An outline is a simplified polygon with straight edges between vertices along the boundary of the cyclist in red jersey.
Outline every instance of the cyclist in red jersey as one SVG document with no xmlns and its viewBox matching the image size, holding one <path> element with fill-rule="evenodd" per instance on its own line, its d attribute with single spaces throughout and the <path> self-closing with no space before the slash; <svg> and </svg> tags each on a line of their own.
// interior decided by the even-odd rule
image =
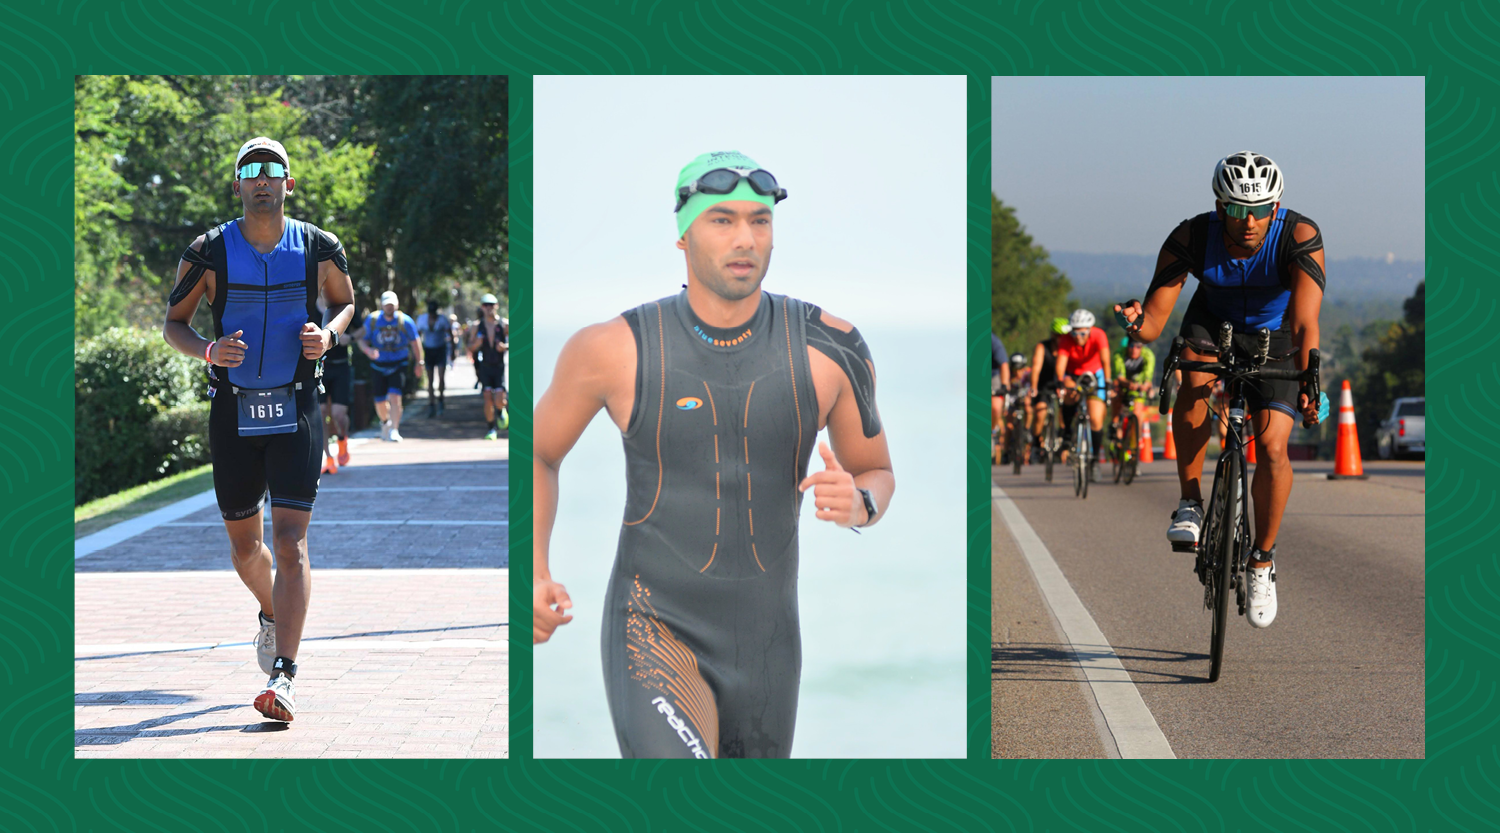
<svg viewBox="0 0 1500 833">
<path fill-rule="evenodd" d="M 1069 318 L 1070 329 L 1069 336 L 1058 338 L 1056 374 L 1066 389 L 1062 401 L 1065 406 L 1077 405 L 1076 379 L 1086 373 L 1095 377 L 1095 385 L 1087 404 L 1094 458 L 1096 463 L 1101 460 L 1103 432 L 1106 413 L 1105 403 L 1111 374 L 1111 359 L 1107 337 L 1101 328 L 1095 327 L 1095 316 L 1086 309 L 1077 309 Z"/>
</svg>

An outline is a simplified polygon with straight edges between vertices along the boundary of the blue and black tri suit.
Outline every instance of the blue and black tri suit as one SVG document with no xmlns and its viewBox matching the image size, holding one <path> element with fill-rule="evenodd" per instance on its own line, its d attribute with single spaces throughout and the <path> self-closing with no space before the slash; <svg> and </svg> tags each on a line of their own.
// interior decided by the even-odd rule
<svg viewBox="0 0 1500 833">
<path fill-rule="evenodd" d="M 1200 280 L 1185 312 L 1179 336 L 1214 343 L 1222 321 L 1234 326 L 1236 345 L 1247 351 L 1253 349 L 1254 333 L 1263 327 L 1271 330 L 1271 355 L 1288 357 L 1267 363 L 1268 368 L 1295 369 L 1294 346 L 1288 312 L 1292 286 L 1292 266 L 1298 266 L 1312 276 L 1322 291 L 1326 276 L 1311 255 L 1323 248 L 1322 236 L 1313 220 L 1283 207 L 1277 211 L 1262 245 L 1251 256 L 1241 259 L 1231 257 L 1226 247 L 1223 219 L 1216 209 L 1182 222 L 1162 247 L 1178 259 L 1156 275 L 1147 295 L 1184 272 L 1190 272 Z M 1296 417 L 1297 381 L 1261 381 L 1246 386 L 1246 401 L 1252 412 L 1270 408 Z M 1314 237 L 1299 244 L 1293 236 L 1298 223 L 1313 227 Z"/>
<path fill-rule="evenodd" d="M 268 492 L 272 506 L 311 511 L 317 495 L 325 435 L 317 400 L 319 361 L 303 358 L 300 335 L 305 323 L 322 321 L 317 305 L 319 263 L 332 259 L 347 273 L 343 247 L 335 236 L 302 221 L 286 218 L 282 237 L 273 251 L 262 255 L 245 240 L 236 219 L 208 231 L 201 251 L 185 251 L 183 260 L 214 270 L 217 290 L 210 306 L 216 339 L 240 330 L 247 346 L 244 363 L 232 368 L 209 366 L 212 395 L 209 431 L 216 497 L 225 520 L 249 518 L 261 510 Z M 295 429 L 283 433 L 245 434 L 240 421 L 240 399 L 243 392 L 288 388 L 294 403 Z"/>
</svg>

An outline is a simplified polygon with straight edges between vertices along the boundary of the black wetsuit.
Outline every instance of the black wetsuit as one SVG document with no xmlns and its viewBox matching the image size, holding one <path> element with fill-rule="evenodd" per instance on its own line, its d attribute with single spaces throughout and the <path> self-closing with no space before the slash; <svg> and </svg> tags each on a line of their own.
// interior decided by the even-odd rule
<svg viewBox="0 0 1500 833">
<path fill-rule="evenodd" d="M 818 407 L 808 359 L 809 338 L 824 354 L 865 352 L 856 332 L 839 336 L 853 351 L 824 344 L 826 327 L 812 324 L 818 308 L 787 297 L 763 293 L 759 309 L 745 326 L 728 330 L 707 327 L 692 313 L 684 293 L 642 305 L 624 314 L 636 336 L 638 364 L 634 407 L 624 438 L 628 475 L 627 505 L 606 603 L 602 644 L 607 693 L 621 751 L 624 757 L 788 757 L 791 750 L 800 680 L 801 647 L 797 602 L 799 483 L 805 476 L 818 429 Z"/>
</svg>

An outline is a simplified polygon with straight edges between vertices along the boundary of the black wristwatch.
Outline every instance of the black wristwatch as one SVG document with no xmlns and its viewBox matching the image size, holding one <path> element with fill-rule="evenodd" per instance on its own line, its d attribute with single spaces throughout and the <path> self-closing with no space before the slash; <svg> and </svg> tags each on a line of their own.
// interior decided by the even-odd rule
<svg viewBox="0 0 1500 833">
<path fill-rule="evenodd" d="M 868 526 L 873 522 L 878 512 L 873 496 L 870 490 L 857 487 L 857 491 L 861 494 L 864 506 L 867 512 L 867 520 L 860 527 Z"/>
<path fill-rule="evenodd" d="M 340 338 L 341 334 L 337 331 L 332 330 L 331 328 L 327 328 L 331 335 L 331 342 L 330 349 L 337 347 L 340 343 Z"/>
</svg>

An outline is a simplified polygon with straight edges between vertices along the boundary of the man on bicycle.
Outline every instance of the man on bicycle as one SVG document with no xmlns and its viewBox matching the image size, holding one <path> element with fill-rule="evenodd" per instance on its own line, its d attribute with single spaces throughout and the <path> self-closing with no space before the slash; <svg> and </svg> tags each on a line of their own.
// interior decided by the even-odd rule
<svg viewBox="0 0 1500 833">
<path fill-rule="evenodd" d="M 1096 469 L 1091 476 L 1097 478 L 1097 465 L 1100 460 L 1106 408 L 1105 404 L 1111 369 L 1108 339 L 1101 328 L 1095 328 L 1095 316 L 1085 308 L 1073 311 L 1068 322 L 1070 329 L 1068 337 L 1059 339 L 1055 373 L 1067 391 L 1062 398 L 1065 409 L 1078 404 L 1077 379 L 1085 374 L 1094 377 L 1094 386 L 1088 397 L 1086 413 L 1090 424 L 1090 437 Z"/>
<path fill-rule="evenodd" d="M 1009 356 L 1001 339 L 992 332 L 992 440 L 995 449 L 1004 448 L 1006 429 L 1004 415 L 1007 393 L 1011 384 Z"/>
<path fill-rule="evenodd" d="M 1031 363 L 1033 370 L 1030 381 L 1030 397 L 1032 401 L 1032 435 L 1039 444 L 1045 435 L 1045 425 L 1049 415 L 1047 400 L 1038 394 L 1057 383 L 1056 371 L 1057 349 L 1062 337 L 1070 331 L 1068 319 L 1059 317 L 1053 319 L 1051 326 L 1052 334 L 1034 345 Z"/>
<path fill-rule="evenodd" d="M 1319 346 L 1319 313 L 1325 285 L 1323 244 L 1318 226 L 1308 218 L 1280 206 L 1284 183 L 1282 173 L 1271 159 L 1247 150 L 1220 159 L 1213 173 L 1214 210 L 1182 222 L 1164 242 L 1144 303 L 1134 300 L 1114 307 L 1136 338 L 1150 342 L 1160 335 L 1190 272 L 1199 280 L 1178 333 L 1188 341 L 1181 358 L 1191 361 L 1216 362 L 1216 355 L 1200 352 L 1194 345 L 1212 344 L 1222 321 L 1233 324 L 1235 349 L 1252 352 L 1257 329 L 1271 330 L 1270 356 L 1287 358 L 1267 362 L 1266 368 L 1306 370 L 1309 351 Z M 1277 611 L 1274 558 L 1277 533 L 1294 478 L 1287 454 L 1287 440 L 1297 417 L 1309 425 L 1318 422 L 1320 405 L 1293 381 L 1259 381 L 1247 385 L 1247 403 L 1253 415 L 1258 462 L 1251 487 L 1255 521 L 1255 546 L 1248 559 L 1248 619 L 1255 628 L 1271 625 Z M 1172 416 L 1182 495 L 1167 535 L 1173 543 L 1197 544 L 1203 521 L 1200 479 L 1210 426 L 1209 391 L 1215 376 L 1205 373 L 1184 373 Z"/>
<path fill-rule="evenodd" d="M 1128 403 L 1130 410 L 1135 413 L 1144 431 L 1145 419 L 1145 402 L 1152 394 L 1155 384 L 1155 360 L 1153 352 L 1145 349 L 1143 343 L 1128 336 L 1122 338 L 1120 346 L 1123 352 L 1113 355 L 1112 368 L 1116 389 L 1116 395 L 1109 404 L 1109 424 L 1113 425 L 1120 412 Z M 1117 443 L 1124 439 L 1122 423 L 1121 430 L 1111 439 Z M 1132 448 L 1122 450 L 1127 454 L 1136 454 L 1139 450 Z"/>
</svg>

